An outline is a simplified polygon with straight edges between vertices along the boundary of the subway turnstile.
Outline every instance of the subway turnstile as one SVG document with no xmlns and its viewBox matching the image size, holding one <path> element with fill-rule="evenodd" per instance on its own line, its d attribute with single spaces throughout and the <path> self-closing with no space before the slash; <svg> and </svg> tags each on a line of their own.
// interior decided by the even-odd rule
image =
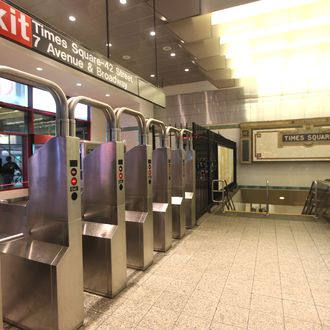
<svg viewBox="0 0 330 330">
<path fill-rule="evenodd" d="M 184 236 L 186 231 L 185 224 L 186 219 L 185 216 L 185 205 L 184 201 L 185 191 L 185 151 L 180 148 L 180 130 L 176 128 L 170 126 L 166 128 L 166 136 L 167 140 L 172 131 L 176 137 L 177 146 L 176 144 L 177 149 L 171 150 L 172 166 L 172 196 L 171 200 L 172 204 L 172 232 L 173 238 L 180 238 Z"/>
<path fill-rule="evenodd" d="M 3 320 L 2 305 L 2 292 L 1 277 L 1 259 L 0 262 L 0 330 L 4 329 L 3 328 Z"/>
<path fill-rule="evenodd" d="M 78 329 L 83 323 L 84 315 L 83 302 L 82 250 L 81 229 L 81 206 L 79 170 L 79 139 L 67 135 L 69 131 L 67 101 L 64 93 L 57 85 L 47 80 L 5 67 L 0 67 L 0 76 L 9 79 L 34 86 L 48 91 L 52 94 L 56 102 L 57 136 L 49 141 L 36 152 L 29 160 L 29 201 L 27 205 L 27 222 L 28 232 L 24 238 L 1 244 L 1 268 L 3 299 L 3 314 L 4 320 L 21 328 L 28 329 Z"/>
<path fill-rule="evenodd" d="M 181 145 L 181 149 L 184 150 L 183 142 L 184 140 L 184 135 L 187 138 L 186 149 L 184 152 L 185 156 L 185 174 L 186 178 L 185 183 L 185 197 L 184 199 L 186 215 L 186 227 L 190 229 L 196 225 L 196 200 L 195 202 L 196 196 L 195 192 L 196 190 L 196 181 L 195 168 L 196 170 L 195 161 L 195 152 L 192 148 L 192 131 L 185 129 L 181 129 L 181 137 L 180 141 Z"/>
<path fill-rule="evenodd" d="M 146 125 L 144 116 L 140 112 L 124 107 L 115 110 L 117 121 L 117 127 L 119 127 L 119 120 L 122 114 L 126 114 L 135 117 L 138 123 L 140 134 L 140 144 L 125 153 L 125 196 L 126 200 L 125 205 L 126 210 L 125 214 L 126 228 L 127 260 L 127 265 L 132 268 L 141 269 L 146 269 L 153 261 L 153 224 L 152 201 L 152 153 L 151 146 L 146 144 Z M 119 129 L 117 140 L 121 140 Z"/>
<path fill-rule="evenodd" d="M 165 252 L 172 246 L 172 215 L 171 192 L 171 187 L 172 183 L 171 176 L 171 150 L 166 145 L 166 128 L 163 122 L 153 119 L 148 119 L 146 123 L 147 128 L 147 132 L 149 132 L 151 126 L 156 126 L 160 128 L 161 132 L 161 147 L 152 151 L 152 179 L 153 201 L 153 224 L 154 246 L 154 250 Z"/>
<path fill-rule="evenodd" d="M 106 104 L 84 97 L 76 97 L 69 100 L 69 109 L 70 119 L 74 120 L 74 109 L 79 102 L 101 109 L 105 113 L 108 123 L 108 137 L 110 141 L 99 145 L 91 142 L 82 142 L 82 149 L 88 152 L 82 152 L 83 182 L 82 204 L 83 212 L 83 257 L 84 279 L 84 290 L 105 296 L 112 297 L 126 287 L 127 277 L 126 262 L 125 196 L 124 183 L 124 143 L 115 141 L 116 121 L 112 108 Z M 75 131 L 74 126 L 71 131 Z"/>
</svg>

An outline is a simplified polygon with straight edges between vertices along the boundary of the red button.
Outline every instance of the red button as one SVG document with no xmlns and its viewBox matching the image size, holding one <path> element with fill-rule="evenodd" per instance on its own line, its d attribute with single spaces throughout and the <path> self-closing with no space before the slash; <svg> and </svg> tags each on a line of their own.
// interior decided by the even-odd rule
<svg viewBox="0 0 330 330">
<path fill-rule="evenodd" d="M 71 179 L 71 183 L 73 186 L 77 185 L 78 180 L 76 180 L 78 179 L 74 177 Z"/>
</svg>

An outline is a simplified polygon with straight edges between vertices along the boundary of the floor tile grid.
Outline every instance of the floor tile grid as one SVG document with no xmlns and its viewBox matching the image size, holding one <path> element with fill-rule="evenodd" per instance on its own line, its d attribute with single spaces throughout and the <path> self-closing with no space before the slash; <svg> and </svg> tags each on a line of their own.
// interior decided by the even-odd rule
<svg viewBox="0 0 330 330">
<path fill-rule="evenodd" d="M 256 270 L 258 257 L 258 253 L 259 249 L 260 241 L 261 223 L 259 223 L 258 234 L 256 250 L 256 256 L 255 260 L 253 273 L 252 286 L 251 290 L 253 290 L 255 279 Z M 251 291 L 250 304 L 249 312 L 248 317 L 247 324 L 247 328 L 249 328 L 250 320 L 250 316 L 252 300 L 252 292 L 254 291 Z"/>
<path fill-rule="evenodd" d="M 328 226 L 324 225 L 322 229 L 324 229 L 322 231 L 319 227 L 315 228 L 315 231 L 312 231 L 313 227 L 309 226 L 305 223 L 304 222 L 304 226 L 306 231 L 316 247 L 324 264 L 328 271 L 329 276 L 328 277 L 328 282 L 330 285 L 330 267 L 326 261 L 324 260 L 324 256 L 318 248 L 317 240 L 318 236 L 316 232 L 316 231 L 320 232 L 318 234 L 322 236 L 326 236 L 326 243 L 330 243 L 330 231 Z M 313 290 L 311 290 L 316 310 L 321 323 L 324 329 L 330 329 L 330 302 L 329 300 L 329 305 L 328 307 L 318 306 L 318 305 L 315 301 L 314 297 Z M 322 316 L 321 313 L 322 309 L 327 311 Z M 330 253 L 330 247 L 328 246 L 329 255 Z M 326 316 L 324 315 L 329 314 Z M 329 290 L 330 292 L 330 287 Z"/>
<path fill-rule="evenodd" d="M 315 236 L 309 229 L 308 226 L 307 227 L 305 222 L 304 224 L 306 231 L 309 235 L 311 239 L 314 243 L 315 246 L 318 250 L 323 261 L 329 272 L 330 274 L 330 267 L 324 259 L 324 255 L 319 251 L 317 242 L 316 238 L 316 234 Z M 319 234 L 326 236 L 327 243 L 329 243 L 330 241 L 330 230 L 324 232 L 323 231 Z M 329 255 L 330 253 L 330 247 L 329 249 Z"/>
<path fill-rule="evenodd" d="M 280 266 L 279 249 L 279 244 L 277 227 L 275 224 L 275 236 L 277 252 L 277 258 L 278 266 L 279 270 L 281 270 Z M 282 282 L 282 277 L 280 273 L 279 279 L 280 283 L 281 297 L 282 309 L 283 313 L 283 317 L 282 319 L 284 327 L 285 329 L 285 318 L 283 302 Z"/>
<path fill-rule="evenodd" d="M 186 306 L 187 306 L 189 299 L 187 299 L 183 307 L 179 316 L 174 324 L 174 329 L 177 324 L 179 320 L 180 316 L 181 314 L 181 317 L 184 312 L 182 311 L 184 311 Z M 195 290 L 202 278 L 201 276 L 201 278 L 197 283 L 196 281 Z M 197 236 L 198 231 L 196 231 L 194 236 Z M 190 298 L 191 298 L 194 292 L 192 292 L 190 296 Z M 217 302 L 218 303 L 221 297 L 221 294 Z M 203 230 L 203 226 L 202 228 L 198 228 L 202 230 Z M 202 273 L 204 274 L 207 272 L 205 271 Z M 183 239 L 182 242 L 184 241 Z M 207 229 L 206 227 L 205 229 Z M 243 233 L 243 230 L 242 231 Z M 192 237 L 191 238 L 192 240 Z M 237 248 L 238 250 L 238 247 Z"/>
<path fill-rule="evenodd" d="M 234 257 L 230 268 L 232 268 L 235 262 L 235 259 L 239 250 L 240 246 L 241 246 L 242 238 L 244 234 L 244 230 L 246 229 L 246 225 L 245 225 L 242 230 L 240 235 L 239 244 L 238 244 L 235 252 L 235 256 Z M 210 324 L 211 328 L 214 321 L 215 315 L 217 311 L 219 306 L 220 306 L 220 302 L 222 297 L 222 294 L 221 294 L 217 302 L 217 305 Z M 229 277 L 230 275 L 230 271 L 229 271 L 225 282 L 224 287 L 225 288 L 228 282 Z M 231 324 L 227 324 L 228 326 L 232 326 Z M 232 220 L 235 221 L 235 219 Z M 226 324 L 225 322 L 224 324 Z M 234 326 L 233 327 L 234 329 Z"/>
<path fill-rule="evenodd" d="M 301 264 L 306 278 L 309 285 L 309 280 L 309 279 L 305 271 L 303 260 L 301 254 L 299 247 L 299 243 L 295 234 L 296 228 L 292 226 L 290 226 L 291 233 L 295 244 L 298 256 L 299 259 Z M 310 286 L 309 286 L 311 295 L 313 300 L 313 304 L 317 313 L 318 317 L 318 324 L 321 324 L 320 316 L 318 310 L 316 306 L 315 300 Z M 313 240 L 308 232 L 303 222 L 304 229 L 304 233 L 307 237 L 307 232 L 308 234 L 308 239 L 314 243 Z"/>
</svg>

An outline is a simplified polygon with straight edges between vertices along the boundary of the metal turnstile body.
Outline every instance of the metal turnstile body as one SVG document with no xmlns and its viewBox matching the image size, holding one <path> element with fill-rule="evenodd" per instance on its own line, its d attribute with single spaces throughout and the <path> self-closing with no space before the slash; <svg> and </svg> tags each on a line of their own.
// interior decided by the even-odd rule
<svg viewBox="0 0 330 330">
<path fill-rule="evenodd" d="M 27 225 L 29 234 L 24 238 L 2 244 L 0 248 L 2 265 L 3 315 L 5 321 L 25 329 L 39 329 L 70 330 L 79 328 L 83 323 L 84 316 L 83 301 L 81 207 L 79 170 L 79 139 L 71 137 L 57 137 L 50 140 L 29 159 L 29 202 L 27 206 Z"/>
<path fill-rule="evenodd" d="M 196 190 L 195 159 L 195 152 L 196 151 L 192 150 L 185 151 L 186 156 L 185 165 L 185 173 L 186 177 L 185 184 L 185 198 L 184 203 L 185 201 L 186 219 L 186 227 L 190 229 L 196 225 L 196 193 L 195 195 Z"/>
<path fill-rule="evenodd" d="M 89 143 L 91 148 L 93 145 L 95 149 L 87 153 L 83 160 L 83 174 L 84 188 L 82 197 L 83 213 L 83 257 L 84 279 L 84 290 L 106 296 L 112 297 L 126 287 L 126 244 L 125 211 L 124 166 L 124 146 L 122 142 L 108 142 L 100 145 Z M 92 149 L 87 147 L 84 141 L 85 150 Z"/>
<path fill-rule="evenodd" d="M 3 320 L 2 305 L 2 292 L 1 277 L 1 259 L 0 262 L 0 330 L 4 329 L 3 328 Z"/>
<path fill-rule="evenodd" d="M 138 145 L 125 153 L 125 184 L 126 210 L 125 214 L 126 228 L 127 258 L 127 266 L 138 269 L 146 269 L 153 261 L 153 225 L 152 202 L 152 151 L 150 145 Z"/>
<path fill-rule="evenodd" d="M 171 150 L 164 147 L 153 150 L 152 157 L 152 178 L 153 200 L 153 224 L 154 246 L 154 250 L 165 252 L 172 246 L 172 215 L 171 192 L 171 186 L 172 182 L 171 177 L 172 176 L 171 169 Z"/>
<path fill-rule="evenodd" d="M 27 217 L 27 206 L 28 200 L 25 198 L 15 198 L 17 199 L 12 199 L 0 201 L 0 233 L 3 235 L 14 235 L 20 233 L 28 234 Z"/>
<path fill-rule="evenodd" d="M 186 222 L 186 215 L 184 199 L 185 191 L 185 150 L 177 149 L 172 151 L 172 232 L 173 238 L 180 238 L 184 236 L 186 229 L 185 230 Z"/>
</svg>

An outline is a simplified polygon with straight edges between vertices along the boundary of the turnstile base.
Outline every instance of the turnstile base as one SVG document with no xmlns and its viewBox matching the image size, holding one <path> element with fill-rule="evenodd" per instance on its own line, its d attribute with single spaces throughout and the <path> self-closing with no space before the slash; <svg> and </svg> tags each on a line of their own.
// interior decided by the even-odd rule
<svg viewBox="0 0 330 330">
<path fill-rule="evenodd" d="M 172 204 L 172 236 L 173 238 L 178 239 L 182 238 L 185 234 L 186 230 L 185 226 L 186 222 L 185 215 L 185 208 L 183 204 Z"/>
<path fill-rule="evenodd" d="M 172 244 L 172 219 L 171 208 L 168 204 L 158 203 L 153 203 L 153 227 L 154 247 L 154 251 L 165 252 L 171 248 Z"/>
<path fill-rule="evenodd" d="M 112 298 L 125 288 L 127 280 L 126 267 L 125 236 L 120 237 L 118 230 L 118 226 L 109 224 L 105 224 L 83 221 L 83 258 L 84 280 L 84 290 L 96 294 Z"/>
<path fill-rule="evenodd" d="M 153 262 L 153 223 L 152 214 L 149 214 L 146 212 L 126 211 L 126 235 L 127 257 L 127 266 L 131 268 L 143 270 L 147 269 Z"/>
</svg>

